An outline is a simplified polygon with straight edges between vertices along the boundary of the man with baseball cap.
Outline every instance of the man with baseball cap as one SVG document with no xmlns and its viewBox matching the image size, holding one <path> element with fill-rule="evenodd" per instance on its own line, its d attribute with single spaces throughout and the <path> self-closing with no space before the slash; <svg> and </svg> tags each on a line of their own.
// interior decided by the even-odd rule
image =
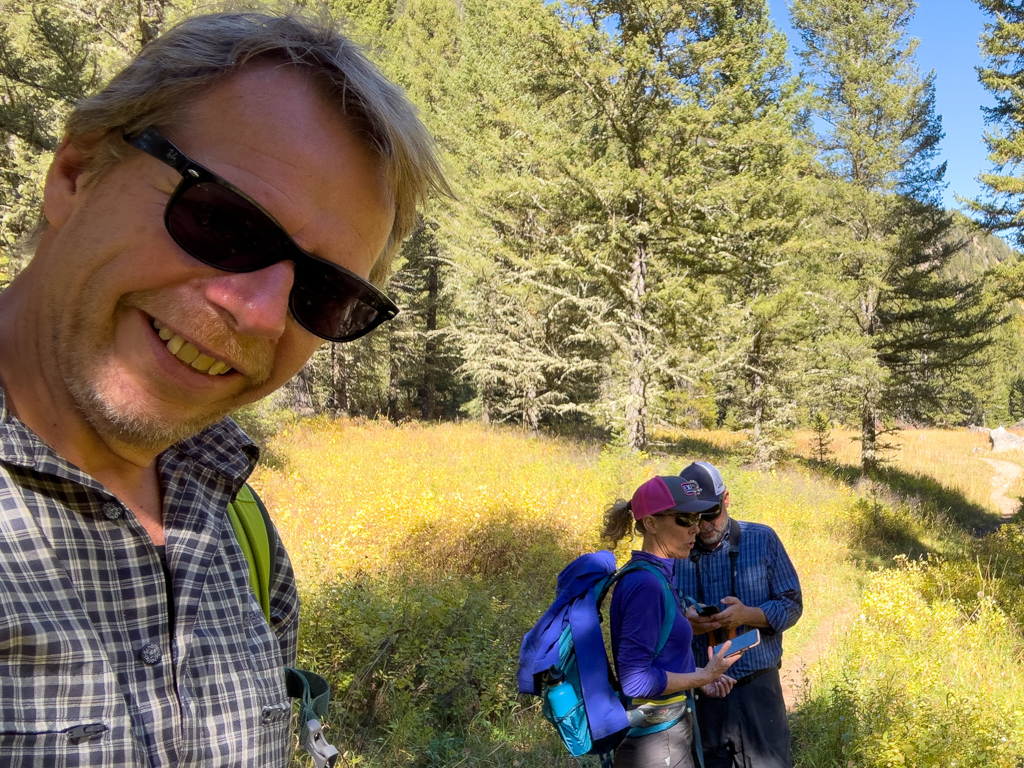
<svg viewBox="0 0 1024 768">
<path fill-rule="evenodd" d="M 704 697 L 697 708 L 706 768 L 789 768 L 792 764 L 789 729 L 779 674 L 783 632 L 795 624 L 802 612 L 802 596 L 798 576 L 777 534 L 767 525 L 732 520 L 728 513 L 729 493 L 719 471 L 709 463 L 698 460 L 680 472 L 681 480 L 698 485 L 698 499 L 719 504 L 703 514 L 697 540 L 688 559 L 677 559 L 675 572 L 678 591 L 719 612 L 703 617 L 692 607 L 686 612 L 694 632 L 693 649 L 696 662 L 707 658 L 707 647 L 757 627 L 761 634 L 761 644 L 745 652 L 729 671 L 736 682 L 728 696 L 720 699 Z"/>
</svg>

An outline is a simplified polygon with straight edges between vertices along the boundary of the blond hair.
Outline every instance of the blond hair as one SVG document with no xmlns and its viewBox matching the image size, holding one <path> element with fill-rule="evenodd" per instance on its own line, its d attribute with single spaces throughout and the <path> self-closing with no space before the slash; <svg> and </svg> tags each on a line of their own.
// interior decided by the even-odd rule
<svg viewBox="0 0 1024 768">
<path fill-rule="evenodd" d="M 293 66 L 305 73 L 365 145 L 381 157 L 395 209 L 395 220 L 386 247 L 372 268 L 370 279 L 379 284 L 386 278 L 393 257 L 402 241 L 415 227 L 418 209 L 433 193 L 452 194 L 435 153 L 433 141 L 400 88 L 386 79 L 352 42 L 334 30 L 293 14 L 278 16 L 252 12 L 222 12 L 184 20 L 153 41 L 102 90 L 77 104 L 67 123 L 65 138 L 85 151 L 87 167 L 98 176 L 127 157 L 129 150 L 121 136 L 152 126 L 172 129 L 183 119 L 191 104 L 214 84 L 249 64 L 267 61 Z"/>
<path fill-rule="evenodd" d="M 635 520 L 632 511 L 630 501 L 619 499 L 605 510 L 601 534 L 601 538 L 611 543 L 613 549 L 617 546 L 618 542 L 633 532 L 643 535 L 643 528 L 640 522 Z"/>
</svg>

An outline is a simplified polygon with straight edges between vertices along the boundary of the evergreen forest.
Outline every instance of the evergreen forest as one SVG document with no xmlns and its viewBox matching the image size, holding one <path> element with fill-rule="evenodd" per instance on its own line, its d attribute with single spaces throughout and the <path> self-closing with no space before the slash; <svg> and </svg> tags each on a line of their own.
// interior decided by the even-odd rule
<svg viewBox="0 0 1024 768">
<path fill-rule="evenodd" d="M 788 41 L 771 20 L 767 0 L 330 0 L 305 10 L 340 25 L 415 102 L 436 140 L 456 195 L 434 202 L 403 249 L 387 289 L 402 309 L 396 321 L 354 344 L 323 346 L 282 395 L 282 405 L 302 411 L 406 421 L 474 420 L 611 440 L 636 451 L 649 447 L 661 427 L 743 429 L 749 460 L 770 467 L 796 427 L 843 425 L 859 433 L 861 467 L 870 471 L 885 461 L 886 436 L 899 426 L 1008 425 L 1024 417 L 1024 265 L 1014 248 L 1022 239 L 1024 192 L 1024 5 L 1010 0 L 976 0 L 990 18 L 979 39 L 986 64 L 978 74 L 996 102 L 986 113 L 991 168 L 978 169 L 986 194 L 954 211 L 942 205 L 945 166 L 937 160 L 943 125 L 935 107 L 935 74 L 920 70 L 908 29 L 917 5 L 913 0 L 790 0 L 789 14 L 798 39 Z M 39 0 L 4 2 L 0 34 L 0 286 L 24 265 L 40 218 L 41 181 L 71 104 L 100 85 L 161 30 L 199 5 L 189 0 Z"/>
</svg>

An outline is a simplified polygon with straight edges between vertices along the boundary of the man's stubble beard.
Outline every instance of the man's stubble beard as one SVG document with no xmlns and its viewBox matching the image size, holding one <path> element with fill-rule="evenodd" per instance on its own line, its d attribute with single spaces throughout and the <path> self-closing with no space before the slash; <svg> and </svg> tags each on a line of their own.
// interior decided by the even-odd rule
<svg viewBox="0 0 1024 768">
<path fill-rule="evenodd" d="M 222 419 L 242 404 L 245 393 L 262 387 L 270 377 L 272 363 L 252 345 L 245 346 L 224 330 L 221 322 L 207 323 L 208 331 L 200 337 L 217 340 L 256 375 L 245 389 L 231 397 L 229 402 L 203 413 L 189 415 L 162 413 L 134 395 L 118 370 L 103 367 L 110 358 L 102 353 L 105 348 L 112 348 L 116 321 L 108 328 L 104 344 L 92 350 L 73 341 L 88 335 L 85 322 L 78 315 L 66 334 L 56 333 L 55 345 L 59 372 L 75 405 L 84 419 L 99 435 L 142 450 L 157 452 L 197 434 Z M 154 292 L 129 295 L 132 306 L 148 305 L 152 308 L 163 305 L 171 326 L 193 329 L 204 325 L 193 318 L 211 314 L 205 306 L 199 308 L 167 307 L 168 301 Z M 194 317 L 177 325 L 172 318 L 186 316 L 190 310 Z"/>
<path fill-rule="evenodd" d="M 716 527 L 711 533 L 706 536 L 699 532 L 698 539 L 703 547 L 709 549 L 713 549 L 719 545 L 724 538 L 729 528 L 728 523 L 720 529 Z"/>
<path fill-rule="evenodd" d="M 110 380 L 118 374 L 105 374 L 101 367 L 83 360 L 84 354 L 66 353 L 61 355 L 59 363 L 64 381 L 81 416 L 103 438 L 112 438 L 118 442 L 151 452 L 159 452 L 176 443 L 193 436 L 224 417 L 233 409 L 229 407 L 210 413 L 172 420 L 149 407 L 123 390 L 116 381 Z"/>
</svg>

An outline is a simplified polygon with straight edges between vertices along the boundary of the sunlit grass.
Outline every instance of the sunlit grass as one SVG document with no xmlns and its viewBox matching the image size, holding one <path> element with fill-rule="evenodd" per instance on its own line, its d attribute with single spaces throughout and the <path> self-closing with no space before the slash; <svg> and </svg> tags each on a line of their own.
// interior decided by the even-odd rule
<svg viewBox="0 0 1024 768">
<path fill-rule="evenodd" d="M 488 766 L 517 759 L 538 766 L 564 759 L 550 729 L 537 727 L 539 713 L 513 691 L 519 640 L 552 599 L 556 574 L 573 556 L 602 547 L 598 537 L 604 508 L 654 474 L 674 473 L 703 454 L 651 457 L 473 425 L 426 426 L 315 420 L 285 428 L 270 445 L 281 466 L 259 468 L 252 481 L 271 509 L 290 552 L 307 609 L 301 645 L 305 663 L 327 673 L 335 684 L 336 720 L 346 736 L 351 758 L 379 765 L 408 765 L 418 749 L 470 749 L 471 765 L 491 751 Z M 797 654 L 837 606 L 855 601 L 860 577 L 844 542 L 855 512 L 853 491 L 839 483 L 819 481 L 810 470 L 796 469 L 769 476 L 724 460 L 719 462 L 729 481 L 737 518 L 768 523 L 778 531 L 804 581 L 806 615 L 786 637 L 787 651 Z M 727 449 L 737 444 L 734 434 L 701 435 L 696 449 L 714 440 Z M 442 726 L 441 708 L 460 724 L 458 738 Z M 629 541 L 616 553 L 628 558 Z"/>
<path fill-rule="evenodd" d="M 288 458 L 284 472 L 261 467 L 253 480 L 274 510 L 283 540 L 289 545 L 297 571 L 314 582 L 357 571 L 376 571 L 390 567 L 394 558 L 406 553 L 412 537 L 426 546 L 444 547 L 444 534 L 456 534 L 461 539 L 478 528 L 496 525 L 514 527 L 528 538 L 520 542 L 528 547 L 536 539 L 571 552 L 581 552 L 597 546 L 597 522 L 604 507 L 653 471 L 623 456 L 613 459 L 551 439 L 529 437 L 514 430 L 492 431 L 477 425 L 392 426 L 382 421 L 356 425 L 343 421 L 320 420 L 285 431 L 274 440 L 274 450 Z"/>
<path fill-rule="evenodd" d="M 970 603 L 930 598 L 934 573 L 924 564 L 903 562 L 899 568 L 875 574 L 865 592 L 860 614 L 841 642 L 828 652 L 813 674 L 807 700 L 794 721 L 795 751 L 799 768 L 910 766 L 925 768 L 944 766 L 984 766 L 988 768 L 1017 768 L 1024 760 L 1024 664 L 1024 646 L 1005 614 L 982 589 Z"/>
<path fill-rule="evenodd" d="M 985 434 L 969 432 L 964 429 L 954 430 L 922 429 L 901 431 L 883 438 L 894 446 L 894 450 L 884 452 L 887 464 L 902 471 L 933 478 L 947 488 L 961 492 L 968 500 L 995 513 L 999 511 L 991 501 L 991 481 L 994 471 L 982 458 L 1002 459 L 1024 465 L 1024 455 L 1017 452 L 991 454 L 989 438 Z M 842 465 L 859 468 L 860 460 L 859 432 L 836 429 L 831 432 L 830 450 L 835 461 Z M 797 431 L 793 439 L 797 455 L 814 458 L 813 435 L 810 431 Z"/>
<path fill-rule="evenodd" d="M 606 452 L 509 430 L 490 430 L 477 425 L 391 426 L 385 423 L 354 424 L 322 420 L 285 431 L 274 442 L 274 451 L 289 457 L 285 472 L 261 467 L 253 481 L 272 510 L 302 583 L 308 588 L 339 576 L 415 567 L 421 577 L 456 572 L 518 573 L 530 550 L 554 551 L 561 566 L 572 556 L 604 546 L 598 538 L 604 509 L 617 498 L 629 496 L 638 483 L 655 474 L 674 474 L 700 454 L 678 458 L 636 457 L 624 452 Z M 790 641 L 795 649 L 827 614 L 829 607 L 852 597 L 851 566 L 845 564 L 853 495 L 843 484 L 823 482 L 806 469 L 767 475 L 732 464 L 722 464 L 732 491 L 734 516 L 771 525 L 779 533 L 804 580 L 809 610 Z M 493 528 L 515 530 L 515 539 L 496 552 L 493 531 L 484 543 L 473 533 Z M 730 447 L 738 442 L 734 432 L 700 433 L 700 439 Z M 626 559 L 632 541 L 625 541 L 617 554 Z"/>
<path fill-rule="evenodd" d="M 945 765 L 953 742 L 976 727 L 979 735 L 960 749 L 987 751 L 1000 759 L 976 765 L 1018 766 L 1001 761 L 1009 752 L 990 738 L 1024 690 L 1020 675 L 1019 617 L 1011 610 L 1023 589 L 1009 577 L 1007 553 L 1024 560 L 1024 536 L 990 537 L 990 550 L 972 549 L 970 536 L 948 521 L 934 500 L 908 496 L 921 490 L 940 500 L 987 508 L 990 468 L 975 457 L 985 436 L 928 430 L 901 434 L 904 450 L 895 455 L 892 494 L 879 484 L 863 487 L 833 466 L 794 461 L 770 473 L 743 467 L 742 436 L 724 431 L 657 435 L 659 455 L 641 455 L 477 425 L 393 425 L 319 419 L 288 425 L 270 441 L 274 464 L 260 467 L 252 480 L 270 507 L 294 562 L 304 606 L 299 662 L 329 676 L 334 686 L 331 727 L 348 764 L 386 768 L 402 766 L 510 766 L 517 768 L 573 765 L 529 698 L 516 695 L 514 676 L 520 639 L 552 599 L 556 574 L 574 556 L 597 547 L 603 508 L 653 474 L 674 474 L 693 459 L 708 458 L 721 468 L 731 490 L 734 517 L 769 524 L 778 532 L 802 578 L 805 616 L 785 637 L 787 659 L 818 651 L 836 614 L 856 619 L 849 633 L 835 636 L 824 663 L 809 670 L 811 685 L 794 721 L 799 766 Z M 939 702 L 961 696 L 986 675 L 996 675 L 993 712 L 977 710 L 982 696 L 958 698 L 967 714 L 942 711 Z M 943 554 L 946 559 L 927 566 L 910 563 L 892 571 L 899 552 Z M 856 445 L 834 442 L 839 467 L 856 464 Z M 848 708 L 858 716 L 857 727 L 835 730 Z M 915 727 L 881 727 L 894 712 Z M 870 695 L 879 684 L 887 702 L 872 709 Z M 920 682 L 900 683 L 899 669 L 912 669 Z M 616 554 L 628 557 L 628 541 Z"/>
</svg>

